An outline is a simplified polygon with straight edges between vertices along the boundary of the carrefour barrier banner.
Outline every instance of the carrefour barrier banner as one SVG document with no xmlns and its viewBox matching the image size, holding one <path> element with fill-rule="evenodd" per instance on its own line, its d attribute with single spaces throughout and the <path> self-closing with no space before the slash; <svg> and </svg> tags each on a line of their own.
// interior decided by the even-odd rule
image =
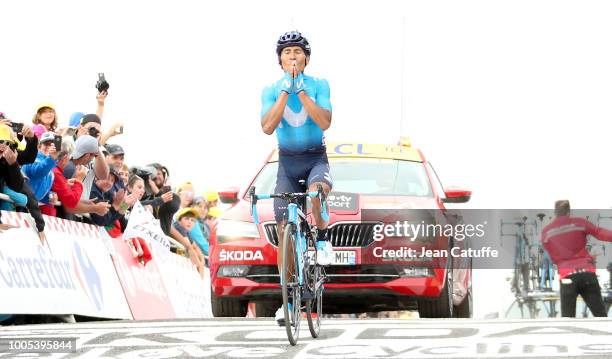
<svg viewBox="0 0 612 359">
<path fill-rule="evenodd" d="M 171 319 L 176 317 L 175 312 L 173 308 L 157 264 L 158 260 L 155 257 L 145 265 L 141 264 L 138 259 L 133 257 L 128 245 L 125 241 L 119 238 L 109 238 L 113 246 L 113 262 L 133 316 L 135 320 L 156 319 Z M 176 277 L 180 274 L 171 274 Z"/>
<path fill-rule="evenodd" d="M 203 279 L 200 275 L 190 260 L 184 257 L 173 254 L 170 255 L 159 259 L 157 263 L 160 269 L 177 318 L 213 318 L 212 313 L 210 291 L 211 286 L 209 272 L 206 267 Z"/>
<path fill-rule="evenodd" d="M 46 225 L 46 243 L 42 244 L 35 231 L 31 217 L 26 214 L 2 211 L 2 221 L 18 227 L 0 233 L 0 313 L 15 314 L 77 314 L 96 317 L 131 319 L 132 317 L 108 251 L 103 241 L 98 227 L 86 224 L 68 221 L 53 217 L 45 217 Z"/>
</svg>

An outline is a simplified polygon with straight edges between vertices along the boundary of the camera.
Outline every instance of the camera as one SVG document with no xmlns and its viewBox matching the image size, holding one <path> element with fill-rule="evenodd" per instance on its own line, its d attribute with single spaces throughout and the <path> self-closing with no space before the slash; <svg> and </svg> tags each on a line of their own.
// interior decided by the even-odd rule
<svg viewBox="0 0 612 359">
<path fill-rule="evenodd" d="M 98 73 L 98 80 L 95 86 L 99 93 L 106 91 L 108 91 L 109 87 L 109 83 L 106 81 L 104 73 Z"/>
<path fill-rule="evenodd" d="M 136 175 L 142 178 L 145 182 L 146 184 L 150 178 L 155 176 L 157 171 L 154 167 L 150 166 L 146 166 L 142 167 L 134 167 L 131 172 Z"/>
<path fill-rule="evenodd" d="M 21 133 L 23 129 L 24 124 L 23 123 L 19 123 L 13 122 L 11 124 L 12 130 L 16 133 Z"/>
<path fill-rule="evenodd" d="M 93 127 L 90 127 L 88 130 L 88 134 L 93 137 L 97 137 L 98 136 L 100 132 L 97 128 Z"/>
</svg>

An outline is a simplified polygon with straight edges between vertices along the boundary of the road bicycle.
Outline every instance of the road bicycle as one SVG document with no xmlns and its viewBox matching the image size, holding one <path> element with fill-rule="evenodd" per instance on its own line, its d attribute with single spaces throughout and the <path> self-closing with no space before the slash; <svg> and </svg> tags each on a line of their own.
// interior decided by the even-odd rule
<svg viewBox="0 0 612 359">
<path fill-rule="evenodd" d="M 548 304 L 544 306 L 548 317 L 555 317 L 557 313 L 555 301 L 551 300 L 554 296 L 552 287 L 555 270 L 548 254 L 542 246 L 539 237 L 545 214 L 538 214 L 540 226 L 537 221 L 523 217 L 519 220 L 509 221 L 501 220 L 501 236 L 508 236 L 515 237 L 516 241 L 512 285 L 512 289 L 520 305 L 521 313 L 523 312 L 523 304 L 527 305 L 530 319 L 538 317 L 538 300 L 545 300 Z M 504 225 L 512 225 L 517 227 L 511 235 L 503 231 Z M 533 231 L 529 232 L 526 227 L 533 227 Z"/>
<path fill-rule="evenodd" d="M 279 198 L 288 201 L 286 223 L 283 233 L 282 260 L 280 277 L 284 316 L 284 321 L 288 339 L 291 345 L 296 345 L 299 337 L 300 322 L 304 311 L 306 315 L 311 336 L 315 338 L 319 337 L 323 310 L 323 294 L 326 277 L 323 266 L 317 264 L 315 247 L 317 235 L 316 230 L 308 221 L 306 215 L 307 211 L 306 206 L 307 198 L 319 198 L 321 205 L 321 212 L 323 220 L 327 222 L 329 218 L 325 194 L 321 186 L 315 191 L 296 193 L 256 194 L 254 185 L 249 192 L 251 204 L 251 211 L 255 224 L 259 224 L 256 205 L 259 200 Z M 305 180 L 299 183 L 305 188 Z"/>
</svg>

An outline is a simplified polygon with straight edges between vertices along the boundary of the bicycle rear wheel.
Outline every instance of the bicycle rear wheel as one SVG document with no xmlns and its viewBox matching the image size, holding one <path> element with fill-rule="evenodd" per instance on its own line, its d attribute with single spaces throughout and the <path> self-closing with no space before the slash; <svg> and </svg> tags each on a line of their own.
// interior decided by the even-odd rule
<svg viewBox="0 0 612 359">
<path fill-rule="evenodd" d="M 296 238 L 293 224 L 287 224 L 284 231 L 283 240 L 282 262 L 281 285 L 285 326 L 288 339 L 291 345 L 295 346 L 298 340 L 301 315 L 301 297 L 298 274 L 298 255 L 296 249 Z M 290 321 L 293 316 L 293 323 Z"/>
</svg>

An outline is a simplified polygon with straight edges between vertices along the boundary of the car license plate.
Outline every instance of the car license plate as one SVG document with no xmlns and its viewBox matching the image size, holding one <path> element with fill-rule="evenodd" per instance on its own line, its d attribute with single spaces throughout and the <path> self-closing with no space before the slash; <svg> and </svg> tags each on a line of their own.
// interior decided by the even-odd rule
<svg viewBox="0 0 612 359">
<path fill-rule="evenodd" d="M 334 250 L 334 260 L 331 265 L 356 265 L 356 252 L 349 250 Z M 314 251 L 309 251 L 308 255 L 310 260 L 310 264 L 314 264 Z"/>
</svg>

